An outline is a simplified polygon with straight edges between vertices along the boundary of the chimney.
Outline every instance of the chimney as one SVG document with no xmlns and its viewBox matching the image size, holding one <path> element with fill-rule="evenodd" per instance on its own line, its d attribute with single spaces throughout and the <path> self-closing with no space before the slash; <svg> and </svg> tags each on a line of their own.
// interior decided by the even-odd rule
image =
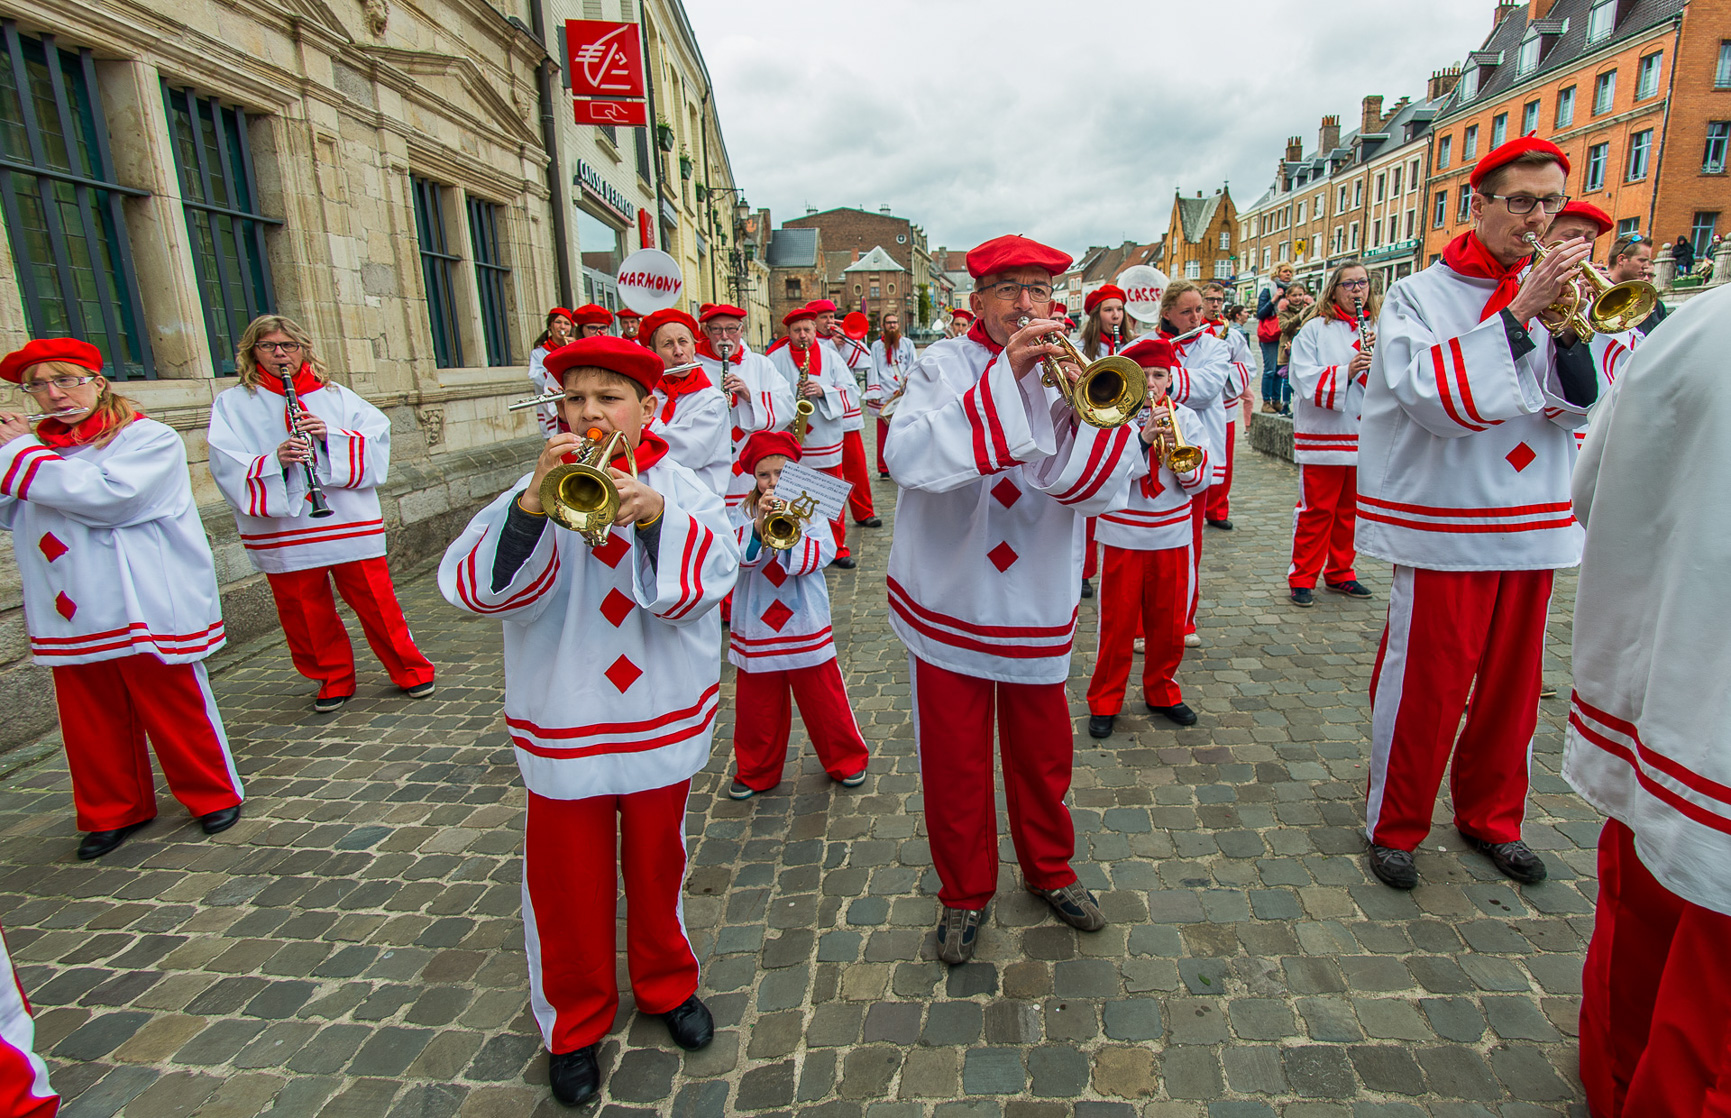
<svg viewBox="0 0 1731 1118">
<path fill-rule="evenodd" d="M 892 207 L 888 204 L 880 205 L 880 213 L 883 214 L 888 215 L 893 213 Z"/>
<path fill-rule="evenodd" d="M 1294 136 L 1288 138 L 1286 145 L 1285 162 L 1290 163 L 1299 162 L 1302 158 L 1302 142 L 1300 137 Z"/>
<path fill-rule="evenodd" d="M 1338 147 L 1340 138 L 1340 119 L 1338 115 L 1329 115 L 1321 118 L 1321 126 L 1319 130 L 1319 136 L 1318 155 L 1324 155 Z"/>
<path fill-rule="evenodd" d="M 1447 96 L 1451 93 L 1461 76 L 1461 67 L 1451 66 L 1432 73 L 1428 82 L 1426 100 L 1435 101 Z"/>
<path fill-rule="evenodd" d="M 1493 19 L 1493 30 L 1500 26 L 1502 22 L 1516 11 L 1521 6 L 1512 0 L 1499 0 Z"/>
<path fill-rule="evenodd" d="M 1547 18 L 1549 12 L 1554 5 L 1554 0 L 1529 0 L 1528 9 L 1528 23 Z"/>
<path fill-rule="evenodd" d="M 1381 129 L 1383 97 L 1379 95 L 1368 95 L 1363 98 L 1362 106 L 1361 129 L 1363 133 L 1379 133 Z"/>
</svg>

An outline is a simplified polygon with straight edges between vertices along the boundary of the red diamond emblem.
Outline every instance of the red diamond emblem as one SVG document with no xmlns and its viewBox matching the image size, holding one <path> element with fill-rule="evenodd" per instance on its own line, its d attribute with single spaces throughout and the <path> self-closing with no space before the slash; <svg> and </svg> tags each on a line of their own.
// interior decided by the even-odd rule
<svg viewBox="0 0 1731 1118">
<path fill-rule="evenodd" d="M 1006 508 L 1013 506 L 1022 496 L 1022 491 L 1007 477 L 1001 479 L 991 490 L 992 496 L 1002 505 Z"/>
<path fill-rule="evenodd" d="M 616 533 L 610 533 L 608 541 L 600 547 L 592 549 L 592 555 L 611 568 L 615 568 L 631 546 L 624 537 Z"/>
<path fill-rule="evenodd" d="M 761 620 L 779 633 L 793 615 L 794 611 L 779 600 L 777 600 L 761 615 Z"/>
<path fill-rule="evenodd" d="M 634 602 L 617 589 L 612 589 L 601 604 L 600 610 L 606 618 L 615 628 L 619 627 L 624 619 L 634 607 Z"/>
<path fill-rule="evenodd" d="M 734 426 L 731 430 L 731 440 L 736 444 L 745 438 L 746 432 L 738 426 Z"/>
<path fill-rule="evenodd" d="M 1537 455 L 1527 443 L 1521 442 L 1505 458 L 1517 472 L 1522 471 L 1536 459 Z"/>
<path fill-rule="evenodd" d="M 55 599 L 55 608 L 66 620 L 71 621 L 78 606 L 62 591 Z"/>
<path fill-rule="evenodd" d="M 644 673 L 626 657 L 621 654 L 604 673 L 604 674 L 622 694 Z"/>
<path fill-rule="evenodd" d="M 48 532 L 43 535 L 38 545 L 41 551 L 51 564 L 70 549 L 52 533 Z"/>
<path fill-rule="evenodd" d="M 739 461 L 734 461 L 732 468 L 732 472 L 733 476 L 743 476 L 745 472 L 743 463 Z"/>
<path fill-rule="evenodd" d="M 1019 555 L 1005 542 L 1001 542 L 988 553 L 987 557 L 1001 573 L 1005 571 L 1019 559 Z"/>
<path fill-rule="evenodd" d="M 786 581 L 788 574 L 778 555 L 765 564 L 761 569 L 765 578 L 778 588 Z"/>
</svg>

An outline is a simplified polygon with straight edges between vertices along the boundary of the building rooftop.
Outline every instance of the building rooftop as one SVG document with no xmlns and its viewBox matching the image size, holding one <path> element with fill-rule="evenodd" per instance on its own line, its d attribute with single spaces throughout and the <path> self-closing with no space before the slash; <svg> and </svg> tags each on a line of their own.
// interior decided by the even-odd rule
<svg viewBox="0 0 1731 1118">
<path fill-rule="evenodd" d="M 774 231 L 765 250 L 765 263 L 771 267 L 815 267 L 817 262 L 818 229 L 783 228 Z"/>
<path fill-rule="evenodd" d="M 906 270 L 894 260 L 880 244 L 874 247 L 858 260 L 842 270 L 844 273 L 855 272 L 900 272 Z"/>
<path fill-rule="evenodd" d="M 1224 196 L 1223 192 L 1206 197 L 1186 198 L 1178 195 L 1174 204 L 1180 227 L 1188 243 L 1199 243 L 1212 221 L 1220 202 Z"/>
</svg>

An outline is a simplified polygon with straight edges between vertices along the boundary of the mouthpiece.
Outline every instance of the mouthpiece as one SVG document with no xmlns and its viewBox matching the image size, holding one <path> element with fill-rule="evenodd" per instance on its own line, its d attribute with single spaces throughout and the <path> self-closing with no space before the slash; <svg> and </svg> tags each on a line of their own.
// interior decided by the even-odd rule
<svg viewBox="0 0 1731 1118">
<path fill-rule="evenodd" d="M 603 436 L 603 432 L 597 427 L 591 427 L 585 433 L 585 438 L 593 442 L 598 442 L 602 440 Z"/>
</svg>

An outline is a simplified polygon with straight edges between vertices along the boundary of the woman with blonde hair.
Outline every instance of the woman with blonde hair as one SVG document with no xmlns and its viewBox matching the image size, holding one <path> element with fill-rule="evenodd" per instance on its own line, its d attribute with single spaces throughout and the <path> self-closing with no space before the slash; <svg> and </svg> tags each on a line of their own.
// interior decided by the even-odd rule
<svg viewBox="0 0 1731 1118">
<path fill-rule="evenodd" d="M 434 667 L 415 645 L 398 604 L 385 555 L 386 539 L 378 493 L 388 474 L 390 423 L 383 413 L 351 391 L 331 381 L 309 335 L 294 321 L 278 314 L 255 318 L 236 346 L 240 385 L 220 393 L 213 404 L 208 436 L 211 471 L 222 494 L 234 510 L 240 537 L 253 566 L 267 576 L 297 671 L 320 684 L 313 710 L 333 713 L 356 693 L 353 646 L 335 607 L 331 584 L 359 617 L 368 643 L 398 688 L 417 699 L 434 691 Z M 290 394 L 298 400 L 298 419 L 291 418 Z M 329 511 L 320 515 L 314 493 Z"/>
<path fill-rule="evenodd" d="M 238 821 L 243 793 L 203 663 L 225 640 L 213 558 L 192 495 L 184 444 L 174 429 L 143 416 L 102 377 L 103 355 L 86 341 L 62 338 L 35 340 L 0 361 L 0 377 L 19 386 L 42 410 L 37 420 L 0 410 L 0 526 L 11 531 L 22 583 L 25 619 L 35 663 L 52 668 L 79 830 L 87 832 L 76 853 L 84 861 L 109 853 L 156 816 L 155 788 L 146 743 L 148 738 L 172 793 L 214 835 Z"/>
</svg>

